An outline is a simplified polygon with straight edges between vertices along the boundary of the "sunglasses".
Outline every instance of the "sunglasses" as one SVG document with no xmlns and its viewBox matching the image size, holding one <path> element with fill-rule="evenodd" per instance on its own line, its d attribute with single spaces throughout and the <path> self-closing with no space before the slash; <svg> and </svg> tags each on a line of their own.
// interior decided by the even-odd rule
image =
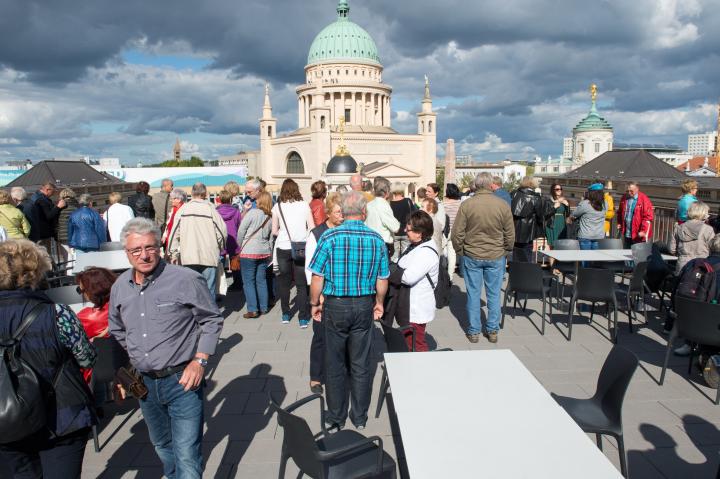
<svg viewBox="0 0 720 479">
<path fill-rule="evenodd" d="M 554 191 L 562 191 L 563 189 L 559 187 L 558 188 L 554 188 Z"/>
<path fill-rule="evenodd" d="M 77 294 L 80 295 L 84 294 L 84 291 L 79 287 L 81 286 L 77 286 L 76 289 Z"/>
</svg>

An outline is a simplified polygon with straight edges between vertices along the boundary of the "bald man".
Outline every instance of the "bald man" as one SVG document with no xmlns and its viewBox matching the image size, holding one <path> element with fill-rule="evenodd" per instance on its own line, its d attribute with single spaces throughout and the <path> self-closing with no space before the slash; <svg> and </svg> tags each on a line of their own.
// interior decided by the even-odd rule
<svg viewBox="0 0 720 479">
<path fill-rule="evenodd" d="M 362 176 L 359 174 L 353 174 L 350 178 L 350 186 L 353 191 L 357 191 L 361 193 L 363 184 L 362 180 Z"/>
</svg>

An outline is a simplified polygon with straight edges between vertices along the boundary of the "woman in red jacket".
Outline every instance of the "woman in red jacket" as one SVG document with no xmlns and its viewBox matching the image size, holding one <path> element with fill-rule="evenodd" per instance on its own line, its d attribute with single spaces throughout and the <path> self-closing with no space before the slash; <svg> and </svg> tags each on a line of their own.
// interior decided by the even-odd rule
<svg viewBox="0 0 720 479">
<path fill-rule="evenodd" d="M 76 313 L 90 342 L 99 337 L 104 338 L 109 336 L 108 327 L 108 320 L 109 300 L 111 288 L 116 278 L 115 274 L 106 268 L 91 267 L 77 274 L 76 279 L 78 285 L 77 289 L 85 301 L 92 303 L 93 307 L 87 307 Z M 87 383 L 90 384 L 92 369 L 83 369 L 83 375 Z"/>
</svg>

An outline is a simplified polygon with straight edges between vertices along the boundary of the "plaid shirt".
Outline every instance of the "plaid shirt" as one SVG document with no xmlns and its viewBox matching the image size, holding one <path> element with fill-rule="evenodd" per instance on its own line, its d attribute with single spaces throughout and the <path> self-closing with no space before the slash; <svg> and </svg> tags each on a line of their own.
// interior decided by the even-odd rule
<svg viewBox="0 0 720 479">
<path fill-rule="evenodd" d="M 386 246 L 379 234 L 366 227 L 363 222 L 356 220 L 347 220 L 341 226 L 327 230 L 321 237 L 308 269 L 314 274 L 325 278 L 324 285 L 322 293 L 327 296 L 360 296 L 376 294 L 376 279 L 385 279 L 389 277 L 389 266 Z"/>
</svg>

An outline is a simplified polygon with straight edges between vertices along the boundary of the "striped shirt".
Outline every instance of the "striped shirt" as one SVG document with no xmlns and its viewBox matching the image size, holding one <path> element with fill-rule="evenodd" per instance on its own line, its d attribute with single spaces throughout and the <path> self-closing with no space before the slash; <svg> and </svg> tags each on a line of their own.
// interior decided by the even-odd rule
<svg viewBox="0 0 720 479">
<path fill-rule="evenodd" d="M 387 249 L 380 235 L 368 228 L 360 220 L 346 220 L 342 225 L 328 230 L 321 236 L 314 254 L 308 268 L 313 274 L 324 278 L 324 285 L 322 293 L 327 296 L 349 296 L 353 297 L 376 294 L 376 279 L 387 279 L 389 275 L 389 267 Z"/>
</svg>

